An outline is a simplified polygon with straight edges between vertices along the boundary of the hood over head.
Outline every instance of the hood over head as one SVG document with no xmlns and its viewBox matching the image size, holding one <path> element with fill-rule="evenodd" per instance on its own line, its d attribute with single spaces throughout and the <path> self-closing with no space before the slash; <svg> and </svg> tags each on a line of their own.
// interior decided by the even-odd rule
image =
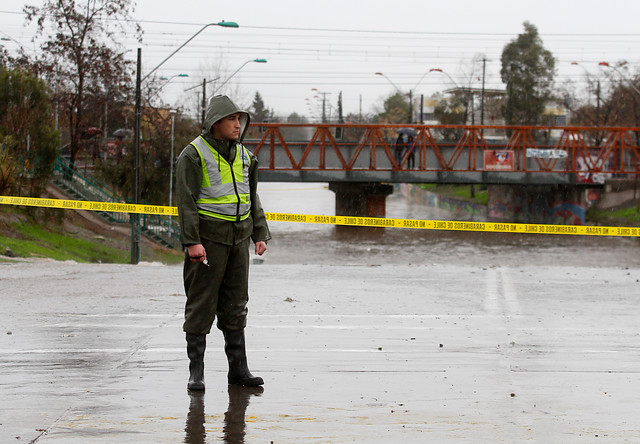
<svg viewBox="0 0 640 444">
<path fill-rule="evenodd" d="M 240 125 L 241 123 L 239 142 L 242 141 L 250 123 L 250 116 L 248 112 L 239 108 L 229 97 L 221 95 L 216 95 L 210 99 L 205 113 L 205 117 L 202 132 L 211 134 L 212 125 L 218 121 L 228 116 L 236 113 L 240 113 Z"/>
</svg>

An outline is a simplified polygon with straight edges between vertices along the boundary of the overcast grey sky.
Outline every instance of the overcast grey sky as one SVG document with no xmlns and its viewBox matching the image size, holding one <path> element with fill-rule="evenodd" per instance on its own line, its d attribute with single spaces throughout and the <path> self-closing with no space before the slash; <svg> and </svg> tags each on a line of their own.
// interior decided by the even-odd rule
<svg viewBox="0 0 640 444">
<path fill-rule="evenodd" d="M 592 75 L 605 75 L 597 65 L 601 61 L 615 62 L 626 59 L 634 72 L 640 62 L 640 34 L 637 23 L 640 12 L 640 3 L 627 0 L 540 0 L 532 1 L 486 0 L 482 2 L 467 0 L 434 1 L 328 0 L 321 2 L 278 0 L 263 1 L 139 0 L 134 14 L 140 21 L 145 32 L 142 45 L 129 38 L 125 41 L 133 60 L 137 46 L 142 47 L 143 73 L 147 72 L 207 23 L 224 20 L 238 22 L 240 29 L 209 27 L 157 71 L 158 77 L 187 73 L 189 78 L 174 78 L 163 91 L 165 99 L 173 105 L 187 104 L 195 101 L 202 87 L 184 92 L 189 87 L 218 76 L 224 79 L 247 61 L 256 58 L 267 58 L 267 64 L 249 63 L 225 85 L 225 90 L 245 105 L 249 105 L 256 91 L 260 91 L 267 105 L 283 116 L 293 111 L 307 115 L 318 111 L 315 87 L 334 107 L 339 93 L 343 94 L 345 113 L 369 112 L 397 87 L 404 92 L 412 89 L 415 97 L 432 94 L 457 85 L 481 87 L 482 57 L 487 59 L 486 88 L 502 88 L 499 73 L 501 48 L 523 30 L 522 24 L 526 19 L 538 28 L 546 48 L 552 51 L 557 60 L 558 84 L 570 79 L 584 83 L 585 69 Z M 22 27 L 21 5 L 13 7 L 6 3 L 0 10 L 0 30 L 14 40 L 0 42 L 12 51 L 16 40 L 28 48 L 33 29 Z M 444 70 L 449 76 L 436 72 L 427 73 L 435 67 Z M 386 77 L 376 76 L 374 72 L 383 72 Z M 581 66 L 570 65 L 572 61 L 579 61 Z"/>
</svg>

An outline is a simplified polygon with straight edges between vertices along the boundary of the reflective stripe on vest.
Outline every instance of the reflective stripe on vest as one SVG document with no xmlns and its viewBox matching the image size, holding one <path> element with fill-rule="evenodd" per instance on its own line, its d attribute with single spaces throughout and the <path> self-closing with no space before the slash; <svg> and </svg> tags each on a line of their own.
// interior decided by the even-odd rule
<svg viewBox="0 0 640 444">
<path fill-rule="evenodd" d="M 212 147 L 200 136 L 191 143 L 196 149 L 200 156 L 202 167 L 202 181 L 199 195 L 196 202 L 199 213 L 205 215 L 225 220 L 234 221 L 244 220 L 249 217 L 251 204 L 250 200 L 249 167 L 251 163 L 250 154 L 242 144 L 236 144 L 236 154 L 232 166 Z"/>
</svg>

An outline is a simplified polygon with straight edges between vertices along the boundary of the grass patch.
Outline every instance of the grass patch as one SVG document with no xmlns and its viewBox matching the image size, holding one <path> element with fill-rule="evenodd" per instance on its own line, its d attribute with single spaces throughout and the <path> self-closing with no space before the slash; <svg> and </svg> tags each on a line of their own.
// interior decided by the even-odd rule
<svg viewBox="0 0 640 444">
<path fill-rule="evenodd" d="M 587 221 L 590 222 L 602 225 L 621 226 L 640 226 L 640 206 L 635 206 L 630 208 L 615 210 L 603 210 L 592 207 L 587 212 Z"/>
<path fill-rule="evenodd" d="M 64 224 L 59 220 L 55 220 L 50 217 L 39 219 L 47 222 L 37 223 L 20 211 L 14 208 L 0 208 L 0 255 L 5 254 L 6 250 L 10 249 L 13 255 L 20 258 L 48 258 L 61 261 L 70 260 L 83 263 L 115 263 L 128 264 L 131 260 L 131 240 L 125 236 L 113 236 L 109 233 L 104 233 L 104 226 L 96 232 L 86 228 L 86 222 L 77 225 L 71 220 L 80 220 L 71 218 Z M 185 258 L 181 251 L 165 248 L 142 239 L 140 246 L 141 250 L 141 261 L 148 262 L 160 262 L 164 264 L 180 264 Z M 0 261 L 13 261 L 10 257 L 0 257 Z M 98 235 L 101 229 L 104 235 Z"/>
<path fill-rule="evenodd" d="M 70 237 L 64 233 L 56 232 L 47 227 L 38 224 L 12 223 L 9 226 L 15 237 L 0 235 L 0 244 L 3 253 L 7 246 L 16 256 L 25 258 L 36 257 L 43 257 L 61 261 L 70 260 L 87 263 L 127 263 L 131 256 L 121 250 L 101 244 L 98 240 L 92 241 Z"/>
</svg>

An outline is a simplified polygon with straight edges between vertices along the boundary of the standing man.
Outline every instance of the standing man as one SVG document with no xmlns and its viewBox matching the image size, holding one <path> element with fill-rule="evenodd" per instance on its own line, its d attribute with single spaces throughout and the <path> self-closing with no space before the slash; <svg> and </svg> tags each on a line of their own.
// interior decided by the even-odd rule
<svg viewBox="0 0 640 444">
<path fill-rule="evenodd" d="M 217 315 L 217 327 L 223 332 L 226 356 L 229 364 L 228 384 L 259 387 L 264 379 L 251 375 L 247 364 L 244 330 L 247 316 L 249 255 L 250 240 L 254 241 L 256 254 L 263 255 L 267 248 L 267 241 L 271 238 L 264 212 L 257 194 L 257 158 L 241 144 L 249 125 L 250 115 L 241 110 L 226 96 L 215 96 L 209 102 L 201 135 L 184 148 L 177 161 L 176 174 L 177 199 L 183 246 L 186 250 L 183 274 L 186 297 L 184 329 L 186 336 L 190 375 L 187 388 L 191 390 L 204 390 L 204 355 L 206 347 L 206 338 Z"/>
</svg>

